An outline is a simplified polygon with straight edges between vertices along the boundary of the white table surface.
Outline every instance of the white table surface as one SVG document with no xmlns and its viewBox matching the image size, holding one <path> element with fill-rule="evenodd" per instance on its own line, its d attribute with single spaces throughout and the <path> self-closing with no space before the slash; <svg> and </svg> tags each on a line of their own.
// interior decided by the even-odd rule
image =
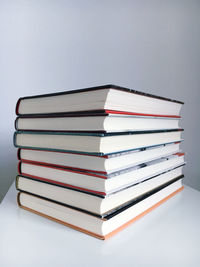
<svg viewBox="0 0 200 267">
<path fill-rule="evenodd" d="M 0 206 L 0 267 L 16 267 L 20 266 L 33 267 L 42 267 L 91 266 L 111 267 L 112 266 L 157 266 L 161 267 L 168 266 L 181 266 L 196 267 L 200 266 L 200 192 L 187 187 L 180 193 L 162 205 L 110 239 L 103 241 L 94 238 L 34 214 L 19 208 L 16 203 L 16 191 L 13 184 Z"/>
</svg>

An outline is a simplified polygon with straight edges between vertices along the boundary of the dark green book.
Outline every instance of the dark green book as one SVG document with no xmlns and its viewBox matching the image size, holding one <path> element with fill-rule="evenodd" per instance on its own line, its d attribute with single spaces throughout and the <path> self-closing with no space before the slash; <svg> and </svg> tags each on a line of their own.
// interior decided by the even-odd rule
<svg viewBox="0 0 200 267">
<path fill-rule="evenodd" d="M 125 151 L 136 149 L 164 144 L 181 141 L 181 135 L 182 129 L 175 130 L 156 131 L 138 132 L 110 133 L 101 133 L 79 132 L 39 132 L 19 131 L 15 132 L 14 137 L 14 146 L 22 148 L 34 148 L 44 150 L 79 152 L 88 154 L 101 155 L 105 155 Z"/>
</svg>

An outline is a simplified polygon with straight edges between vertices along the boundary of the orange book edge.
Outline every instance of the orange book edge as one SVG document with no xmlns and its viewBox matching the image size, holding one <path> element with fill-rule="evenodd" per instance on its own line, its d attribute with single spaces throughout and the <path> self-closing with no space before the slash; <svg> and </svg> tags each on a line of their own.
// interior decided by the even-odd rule
<svg viewBox="0 0 200 267">
<path fill-rule="evenodd" d="M 17 198 L 17 202 L 20 208 L 31 212 L 61 224 L 79 231 L 92 236 L 99 239 L 104 240 L 105 240 L 111 237 L 116 234 L 120 231 L 124 229 L 131 224 L 137 220 L 141 218 L 162 204 L 166 201 L 171 198 L 179 192 L 183 190 L 184 188 L 184 186 L 182 186 L 182 187 L 178 189 L 152 206 L 129 221 L 121 226 L 110 233 L 104 236 L 99 235 L 81 228 L 65 222 L 55 218 L 39 212 L 22 205 L 21 206 L 20 199 L 20 192 L 18 193 Z"/>
</svg>

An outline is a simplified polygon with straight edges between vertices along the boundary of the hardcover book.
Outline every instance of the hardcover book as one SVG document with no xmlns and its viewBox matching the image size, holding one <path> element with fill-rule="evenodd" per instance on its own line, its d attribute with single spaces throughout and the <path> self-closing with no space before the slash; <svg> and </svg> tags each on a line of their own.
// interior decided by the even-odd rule
<svg viewBox="0 0 200 267">
<path fill-rule="evenodd" d="M 90 171 L 86 171 L 74 170 L 67 168 L 62 168 L 51 166 L 45 166 L 40 164 L 36 164 L 23 162 L 19 162 L 19 174 L 37 180 L 49 182 L 55 184 L 62 185 L 68 187 L 77 188 L 84 191 L 87 191 L 102 195 L 108 195 L 123 189 L 152 177 L 158 175 L 167 171 L 184 165 L 184 153 L 177 153 L 177 154 L 166 157 L 138 165 L 132 167 L 108 174 L 101 174 L 94 172 Z"/>
<path fill-rule="evenodd" d="M 131 89 L 110 84 L 108 85 L 69 91 L 57 93 L 25 97 L 19 99 L 16 106 L 16 115 L 23 115 L 47 114 L 56 113 L 81 112 L 95 111 L 98 112 L 103 110 L 118 111 L 126 112 L 143 115 L 147 114 L 152 116 L 156 115 L 167 116 L 179 116 L 180 110 L 183 102 L 149 94 L 141 92 Z"/>
<path fill-rule="evenodd" d="M 99 173 L 108 174 L 137 165 L 163 157 L 180 152 L 180 142 L 175 143 L 167 144 L 147 148 L 137 149 L 132 151 L 128 151 L 121 153 L 110 154 L 110 155 L 99 156 L 87 154 L 63 152 L 58 152 L 45 150 L 27 149 L 18 149 L 18 159 L 24 162 L 31 163 L 35 163 L 52 166 L 59 167 L 75 169 L 85 171 L 91 171 Z"/>
<path fill-rule="evenodd" d="M 104 155 L 147 147 L 169 143 L 178 142 L 182 140 L 181 135 L 182 129 L 178 129 L 176 130 L 166 130 L 143 132 L 135 132 L 113 133 L 102 133 L 78 132 L 74 133 L 70 132 L 41 132 L 17 131 L 14 135 L 14 146 L 22 148 L 33 148 L 45 150 L 49 150 L 71 152 L 78 152 L 96 155 Z"/>
<path fill-rule="evenodd" d="M 105 214 L 118 207 L 140 196 L 141 195 L 175 179 L 179 179 L 182 175 L 182 168 L 181 166 L 165 172 L 133 185 L 118 191 L 112 194 L 106 195 L 100 194 L 99 192 L 95 192 L 91 190 L 83 190 L 80 188 L 58 184 L 54 184 L 48 181 L 44 181 L 35 179 L 21 175 L 18 175 L 16 179 L 16 189 L 33 194 L 39 196 L 68 205 L 90 212 L 101 215 Z"/>
<path fill-rule="evenodd" d="M 23 97 L 18 100 L 16 107 L 17 117 L 15 121 L 14 145 L 18 148 L 18 175 L 16 179 L 16 188 L 19 192 L 17 199 L 19 207 L 101 239 L 107 239 L 164 202 L 182 190 L 183 168 L 185 164 L 184 155 L 180 149 L 180 144 L 183 140 L 180 125 L 180 110 L 184 102 L 141 92 L 111 84 L 101 86 L 49 94 Z"/>
<path fill-rule="evenodd" d="M 76 115 L 69 115 L 51 116 L 53 115 L 39 116 L 32 117 L 30 116 L 18 117 L 15 122 L 15 126 L 16 130 L 43 131 L 82 131 L 105 132 L 120 132 L 141 131 L 173 129 L 179 129 L 179 118 L 170 118 L 154 116 L 139 116 L 120 114 L 115 114 L 111 113 L 94 115 L 91 113 L 87 115 L 82 114 Z"/>
<path fill-rule="evenodd" d="M 27 210 L 47 218 L 95 237 L 103 240 L 108 238 L 112 236 L 149 212 L 163 203 L 167 200 L 172 197 L 183 189 L 182 180 L 178 179 L 159 188 L 146 194 L 139 198 L 131 202 L 117 210 L 110 213 L 106 216 L 100 217 L 94 214 L 81 211 L 68 206 L 51 201 L 45 198 L 40 197 L 22 192 L 18 194 L 18 203 L 20 207 Z"/>
</svg>

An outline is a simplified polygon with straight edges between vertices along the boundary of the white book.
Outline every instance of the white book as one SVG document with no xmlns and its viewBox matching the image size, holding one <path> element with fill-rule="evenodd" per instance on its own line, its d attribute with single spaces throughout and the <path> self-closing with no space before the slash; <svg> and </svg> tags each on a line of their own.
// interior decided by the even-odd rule
<svg viewBox="0 0 200 267">
<path fill-rule="evenodd" d="M 23 161 L 43 164 L 47 165 L 51 165 L 61 167 L 66 167 L 84 170 L 89 170 L 108 174 L 123 169 L 163 157 L 176 153 L 180 151 L 180 143 L 174 143 L 152 147 L 120 153 L 113 154 L 104 156 L 97 156 L 77 153 L 60 152 L 43 150 L 23 149 L 18 149 L 18 159 Z"/>
<path fill-rule="evenodd" d="M 115 134 L 113 133 L 111 134 L 107 133 L 103 134 L 99 133 L 86 133 L 80 132 L 74 133 L 64 132 L 66 133 L 58 132 L 20 132 L 16 132 L 14 136 L 14 143 L 16 147 L 27 148 L 35 148 L 51 150 L 64 151 L 69 151 L 84 152 L 98 155 L 102 155 L 120 152 L 130 150 L 147 147 L 169 143 L 181 141 L 181 130 L 165 130 L 167 131 L 139 132 L 140 133 L 135 132 Z"/>
<path fill-rule="evenodd" d="M 179 116 L 180 110 L 183 102 L 149 94 L 126 88 L 114 85 L 107 85 L 96 87 L 83 89 L 43 95 L 24 97 L 19 99 L 16 108 L 17 115 L 61 113 L 80 111 L 78 112 L 100 110 L 110 110 L 143 114 L 174 116 Z"/>
<path fill-rule="evenodd" d="M 184 165 L 184 155 L 183 154 L 173 155 L 145 163 L 126 169 L 115 172 L 108 175 L 99 174 L 91 172 L 83 172 L 69 169 L 30 163 L 22 162 L 21 161 L 19 169 L 21 175 L 43 181 L 45 181 L 56 184 L 79 189 L 96 193 L 96 194 L 107 195 L 145 180 L 149 178 L 172 169 Z"/>
<path fill-rule="evenodd" d="M 182 175 L 182 167 L 179 167 L 156 176 L 152 178 L 129 187 L 112 194 L 106 196 L 94 194 L 89 192 L 78 190 L 71 188 L 40 181 L 41 180 L 32 179 L 19 175 L 16 180 L 16 186 L 18 190 L 26 192 L 52 200 L 84 210 L 97 214 L 101 215 L 105 214 L 130 201 L 146 193 L 151 190 L 160 186 Z"/>
<path fill-rule="evenodd" d="M 25 193 L 20 193 L 18 196 L 18 200 L 19 206 L 25 209 L 35 213 L 53 220 L 60 223 L 98 238 L 102 239 L 106 239 L 110 237 L 127 226 L 132 222 L 144 215 L 177 193 L 183 189 L 182 180 L 178 180 L 174 182 L 155 192 L 144 197 L 140 201 L 136 201 L 131 204 L 125 207 L 120 211 L 114 213 L 107 217 L 103 218 L 77 210 L 73 208 L 50 201 L 43 198 L 38 197 Z M 170 216 L 170 211 L 168 215 Z"/>
<path fill-rule="evenodd" d="M 53 117 L 49 116 L 43 117 L 18 117 L 15 124 L 16 130 L 43 131 L 93 131 L 114 132 L 137 131 L 157 130 L 174 129 L 179 129 L 179 119 L 175 118 L 164 118 L 160 117 L 140 116 L 121 115 L 111 114 L 106 114 L 108 115 L 96 116 L 67 116 Z"/>
</svg>

